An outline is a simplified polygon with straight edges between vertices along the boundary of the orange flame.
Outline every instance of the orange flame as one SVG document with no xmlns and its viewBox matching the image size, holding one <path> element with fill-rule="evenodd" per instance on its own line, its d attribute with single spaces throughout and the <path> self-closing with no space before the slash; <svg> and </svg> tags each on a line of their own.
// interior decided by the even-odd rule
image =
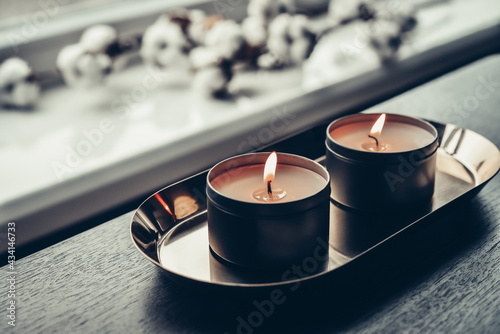
<svg viewBox="0 0 500 334">
<path fill-rule="evenodd" d="M 172 212 L 169 207 L 163 199 L 157 192 L 154 196 L 155 196 L 155 197 L 166 210 L 170 215 L 174 216 Z"/>
<path fill-rule="evenodd" d="M 274 180 L 277 164 L 277 156 L 276 152 L 272 152 L 268 158 L 266 162 L 264 170 L 263 179 L 264 183 L 272 182 Z"/>
<path fill-rule="evenodd" d="M 385 122 L 386 114 L 381 114 L 373 126 L 370 131 L 370 135 L 374 136 L 376 135 L 380 135 L 381 133 Z"/>
</svg>

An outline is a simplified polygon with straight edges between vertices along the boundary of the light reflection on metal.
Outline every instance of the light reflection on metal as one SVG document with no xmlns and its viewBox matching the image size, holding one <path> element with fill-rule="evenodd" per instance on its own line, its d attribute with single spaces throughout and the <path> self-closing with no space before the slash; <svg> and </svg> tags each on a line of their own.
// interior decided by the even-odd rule
<svg viewBox="0 0 500 334">
<path fill-rule="evenodd" d="M 159 194 L 160 193 L 156 193 L 154 196 L 160 203 L 171 216 L 172 216 L 175 222 L 176 219 L 175 214 L 172 212 L 170 208 L 167 204 Z"/>
</svg>

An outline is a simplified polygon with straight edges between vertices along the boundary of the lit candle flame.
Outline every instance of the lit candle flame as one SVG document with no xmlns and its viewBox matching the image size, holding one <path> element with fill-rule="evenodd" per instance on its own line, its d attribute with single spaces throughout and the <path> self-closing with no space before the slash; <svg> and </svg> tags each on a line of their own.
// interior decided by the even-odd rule
<svg viewBox="0 0 500 334">
<path fill-rule="evenodd" d="M 276 168 L 277 164 L 277 156 L 276 152 L 272 152 L 268 158 L 266 162 L 264 170 L 263 179 L 264 183 L 266 184 L 273 181 L 275 177 Z"/>
<path fill-rule="evenodd" d="M 385 122 L 386 114 L 381 114 L 373 126 L 370 131 L 370 134 L 371 136 L 380 135 L 381 133 Z"/>
<path fill-rule="evenodd" d="M 170 215 L 174 217 L 173 213 L 172 212 L 169 207 L 160 195 L 158 193 L 154 195 L 155 197 L 165 209 Z"/>
</svg>

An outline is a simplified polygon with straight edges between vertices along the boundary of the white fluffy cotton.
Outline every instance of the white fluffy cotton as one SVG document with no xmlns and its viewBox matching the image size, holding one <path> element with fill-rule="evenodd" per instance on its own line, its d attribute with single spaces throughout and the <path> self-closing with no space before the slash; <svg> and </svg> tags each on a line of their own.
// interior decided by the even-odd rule
<svg viewBox="0 0 500 334">
<path fill-rule="evenodd" d="M 257 17 L 251 16 L 244 19 L 241 26 L 243 35 L 248 44 L 258 46 L 265 44 L 267 39 L 267 30 L 266 23 L 261 19 Z"/>
<path fill-rule="evenodd" d="M 116 30 L 112 27 L 108 25 L 96 25 L 91 27 L 90 27 L 84 31 L 80 39 L 80 43 L 84 49 L 90 52 L 104 52 L 109 45 L 114 42 L 117 38 L 117 34 Z"/>
<path fill-rule="evenodd" d="M 168 69 L 174 67 L 181 67 L 186 69 L 190 67 L 186 50 L 190 45 L 180 26 L 165 18 L 160 18 L 156 23 L 149 27 L 144 34 L 140 53 L 145 62 L 151 66 L 157 67 L 163 69 Z"/>
<path fill-rule="evenodd" d="M 218 59 L 218 55 L 216 51 L 210 48 L 204 47 L 198 47 L 193 49 L 190 53 L 189 57 L 192 64 L 194 68 L 200 68 L 217 64 Z"/>
<path fill-rule="evenodd" d="M 401 41 L 402 43 L 401 36 L 400 25 L 396 22 L 385 21 L 377 26 L 377 32 L 370 37 L 371 45 L 375 50 L 378 55 L 382 61 L 385 61 L 393 59 L 397 56 L 397 52 L 399 49 Z"/>
<path fill-rule="evenodd" d="M 279 68 L 285 65 L 284 60 L 281 58 L 273 54 L 269 53 L 266 53 L 262 55 L 257 59 L 257 65 L 261 68 L 268 69 L 272 69 Z"/>
<path fill-rule="evenodd" d="M 27 62 L 19 58 L 9 58 L 0 64 L 0 104 L 9 106 L 20 107 L 29 107 L 35 104 L 39 97 L 40 91 L 39 84 L 27 79 L 33 72 Z"/>
<path fill-rule="evenodd" d="M 205 22 L 206 16 L 204 12 L 200 10 L 190 10 L 188 16 L 191 23 L 188 27 L 188 35 L 191 39 L 193 41 L 197 44 L 202 44 L 205 38 L 206 32 Z"/>
<path fill-rule="evenodd" d="M 32 73 L 32 69 L 30 67 L 27 62 L 19 58 L 9 58 L 3 62 L 0 66 L 0 87 L 3 87 L 13 82 L 17 81 L 22 80 L 27 77 Z"/>
<path fill-rule="evenodd" d="M 58 55 L 56 62 L 56 66 L 60 70 L 64 80 L 69 86 L 78 87 L 89 87 L 101 82 L 107 74 L 111 71 L 112 63 L 110 57 L 105 54 L 99 53 L 95 54 L 87 52 L 81 44 L 73 44 L 63 48 Z"/>
<path fill-rule="evenodd" d="M 292 15 L 284 13 L 279 15 L 273 20 L 269 26 L 269 36 L 267 42 L 268 53 L 259 57 L 258 62 L 259 66 L 265 68 L 273 68 L 280 67 L 284 65 L 295 64 L 301 64 L 309 55 L 309 53 L 315 41 L 311 38 L 312 36 L 309 30 L 309 21 L 307 17 L 303 15 Z"/>
<path fill-rule="evenodd" d="M 292 16 L 290 14 L 284 13 L 279 15 L 270 23 L 269 28 L 269 36 L 272 37 L 280 37 L 284 38 L 286 37 L 288 33 L 288 29 L 291 21 Z"/>
<path fill-rule="evenodd" d="M 220 67 L 216 66 L 208 66 L 198 70 L 192 82 L 192 86 L 195 92 L 200 95 L 207 97 L 210 97 L 218 93 L 225 91 L 227 87 L 228 82 L 228 78 L 224 75 L 223 71 Z"/>
<path fill-rule="evenodd" d="M 241 27 L 241 26 L 234 21 L 230 20 L 222 20 L 216 22 L 213 26 L 207 33 L 205 39 L 205 44 L 206 46 L 215 50 L 221 58 L 229 59 L 233 58 L 240 49 L 245 41 Z"/>
</svg>

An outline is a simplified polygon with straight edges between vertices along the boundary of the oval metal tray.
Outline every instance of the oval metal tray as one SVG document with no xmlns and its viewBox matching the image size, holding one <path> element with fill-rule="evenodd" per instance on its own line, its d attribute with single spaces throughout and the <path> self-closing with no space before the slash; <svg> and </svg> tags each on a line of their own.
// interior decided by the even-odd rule
<svg viewBox="0 0 500 334">
<path fill-rule="evenodd" d="M 291 286 L 320 278 L 328 280 L 345 274 L 342 269 L 354 263 L 366 266 L 370 256 L 385 249 L 385 254 L 401 250 L 405 245 L 402 238 L 425 228 L 462 201 L 472 198 L 500 169 L 500 153 L 497 147 L 487 139 L 472 131 L 454 126 L 431 122 L 438 130 L 440 138 L 438 153 L 435 192 L 432 203 L 413 212 L 377 215 L 359 212 L 331 202 L 329 244 L 318 244 L 325 257 L 311 257 L 291 268 L 274 272 L 245 269 L 226 263 L 213 255 L 209 249 L 206 213 L 206 171 L 167 187 L 145 200 L 135 212 L 131 224 L 131 236 L 134 244 L 145 257 L 166 272 L 174 281 L 205 286 L 252 288 Z M 322 162 L 324 158 L 320 157 L 317 161 Z"/>
</svg>

